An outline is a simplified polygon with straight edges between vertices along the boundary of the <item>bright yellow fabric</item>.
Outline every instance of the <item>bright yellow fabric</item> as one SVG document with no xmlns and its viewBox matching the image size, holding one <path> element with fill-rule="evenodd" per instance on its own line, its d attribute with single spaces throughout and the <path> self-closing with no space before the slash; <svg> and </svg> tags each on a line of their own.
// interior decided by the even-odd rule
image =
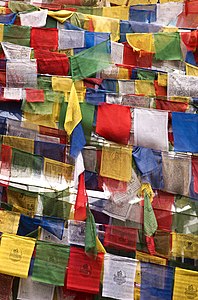
<svg viewBox="0 0 198 300">
<path fill-rule="evenodd" d="M 127 33 L 126 36 L 127 41 L 132 48 L 136 51 L 140 51 L 141 50 L 149 52 L 155 52 L 154 41 L 153 34 L 151 33 Z"/>
<path fill-rule="evenodd" d="M 128 1 L 129 0 L 110 0 L 110 3 L 120 6 L 126 5 Z"/>
<path fill-rule="evenodd" d="M 68 102 L 72 85 L 73 82 L 71 78 L 70 78 L 54 76 L 52 78 L 52 89 L 55 91 L 61 91 L 65 93 L 65 102 Z M 79 102 L 83 102 L 85 97 L 86 89 L 82 80 L 77 80 L 79 81 L 75 81 L 74 85 L 77 93 Z"/>
<path fill-rule="evenodd" d="M 60 182 L 60 177 L 62 176 L 66 179 L 64 180 L 69 180 L 73 179 L 73 166 L 71 165 L 60 162 L 46 158 L 44 158 L 44 174 L 46 177 L 57 178 Z"/>
<path fill-rule="evenodd" d="M 121 20 L 129 20 L 129 7 L 123 6 L 114 6 L 112 7 L 103 7 L 102 14 L 103 17 L 115 18 Z"/>
<path fill-rule="evenodd" d="M 152 203 L 153 199 L 153 198 L 155 195 L 150 184 L 151 183 L 142 183 L 139 192 L 140 197 L 143 196 L 144 198 L 144 192 L 146 192 L 149 197 L 149 198 Z"/>
<path fill-rule="evenodd" d="M 6 7 L 0 7 L 0 14 L 6 14 Z"/>
<path fill-rule="evenodd" d="M 170 99 L 172 101 L 179 102 L 188 103 L 192 100 L 191 99 L 190 97 L 178 96 L 171 96 Z"/>
<path fill-rule="evenodd" d="M 160 265 L 166 265 L 166 259 L 164 258 L 159 257 L 150 255 L 149 254 L 137 251 L 136 252 L 136 259 L 139 260 L 138 265 L 137 263 L 136 274 L 135 282 L 138 284 L 142 283 L 141 282 L 141 261 L 144 262 L 154 263 Z"/>
<path fill-rule="evenodd" d="M 160 3 L 175 2 L 183 2 L 183 0 L 160 0 Z"/>
<path fill-rule="evenodd" d="M 30 153 L 34 154 L 34 140 L 32 139 L 18 137 L 12 136 L 3 136 L 3 144 L 7 145 L 20 150 Z"/>
<path fill-rule="evenodd" d="M 77 93 L 75 87 L 74 83 L 73 82 L 72 86 L 68 102 L 68 104 L 65 121 L 64 127 L 66 132 L 70 136 L 75 127 L 77 126 L 82 119 L 82 115 L 80 107 Z"/>
<path fill-rule="evenodd" d="M 120 67 L 118 67 L 118 79 L 130 79 L 129 72 L 130 71 L 126 68 Z"/>
<path fill-rule="evenodd" d="M 58 11 L 48 11 L 48 15 L 53 18 L 55 19 L 61 23 L 63 23 L 73 15 L 74 13 L 70 11 L 64 10 L 60 10 Z"/>
<path fill-rule="evenodd" d="M 100 175 L 105 177 L 112 178 L 118 180 L 127 182 L 131 180 L 132 168 L 132 148 L 128 147 L 117 146 L 113 146 L 111 147 L 103 147 L 102 149 L 101 166 L 100 171 Z"/>
<path fill-rule="evenodd" d="M 0 42 L 4 41 L 3 40 L 4 28 L 4 24 L 0 24 Z"/>
<path fill-rule="evenodd" d="M 33 196 L 28 195 L 8 189 L 7 194 L 7 202 L 13 206 L 12 210 L 19 213 L 30 216 L 30 217 L 34 217 L 36 211 L 37 203 L 37 196 L 33 197 Z M 12 233 L 16 233 L 14 232 L 9 232 Z"/>
<path fill-rule="evenodd" d="M 101 16 L 88 15 L 91 20 L 92 20 L 95 33 L 96 32 L 107 32 L 111 33 L 111 40 L 116 42 L 117 41 L 120 39 L 120 20 L 119 20 L 115 18 L 109 18 Z"/>
<path fill-rule="evenodd" d="M 135 94 L 144 94 L 146 96 L 154 96 L 156 95 L 155 91 L 154 82 L 151 80 L 135 80 Z"/>
<path fill-rule="evenodd" d="M 158 85 L 161 86 L 167 86 L 167 81 L 168 75 L 164 73 L 160 73 L 159 71 L 158 76 Z"/>
<path fill-rule="evenodd" d="M 198 76 L 198 67 L 191 65 L 187 63 L 186 64 L 186 75 L 193 76 Z"/>
<path fill-rule="evenodd" d="M 18 233 L 17 232 L 19 223 L 20 216 L 21 215 L 13 212 L 0 210 L 0 232 L 14 234 Z"/>
<path fill-rule="evenodd" d="M 96 240 L 97 252 L 101 253 L 101 252 L 105 254 L 106 252 L 106 251 L 99 239 L 97 235 L 96 237 Z"/>
<path fill-rule="evenodd" d="M 156 4 L 157 2 L 157 0 L 129 0 L 128 5 L 129 6 L 143 4 L 143 5 L 150 4 Z"/>
<path fill-rule="evenodd" d="M 189 270 L 183 269 L 176 267 L 175 272 L 174 286 L 173 295 L 173 300 L 191 300 L 189 299 L 197 300 L 198 298 L 198 272 Z"/>
<path fill-rule="evenodd" d="M 164 27 L 163 28 L 163 32 L 178 32 L 178 28 L 176 27 L 172 27 L 166 26 Z"/>
<path fill-rule="evenodd" d="M 197 252 L 198 246 L 198 237 L 197 235 L 187 234 L 181 234 L 173 232 L 172 233 L 172 256 L 175 257 L 184 257 L 194 259 L 198 259 L 198 250 Z"/>
<path fill-rule="evenodd" d="M 35 239 L 19 236 L 15 235 L 3 234 L 1 239 L 0 252 L 0 273 L 18 277 L 27 278 L 28 276 L 28 272 L 30 264 L 31 257 L 34 249 L 35 243 Z"/>
<path fill-rule="evenodd" d="M 57 128 L 57 126 L 55 120 L 54 120 L 52 115 L 43 115 L 33 114 L 25 112 L 24 112 L 23 116 L 24 116 L 25 121 L 39 125 L 48 127 Z"/>
</svg>

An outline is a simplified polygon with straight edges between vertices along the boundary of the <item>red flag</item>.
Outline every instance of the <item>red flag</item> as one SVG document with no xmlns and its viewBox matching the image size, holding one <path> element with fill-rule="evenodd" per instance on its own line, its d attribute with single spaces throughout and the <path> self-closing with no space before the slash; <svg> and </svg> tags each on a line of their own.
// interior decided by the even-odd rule
<svg viewBox="0 0 198 300">
<path fill-rule="evenodd" d="M 26 101 L 29 102 L 44 102 L 45 98 L 44 100 L 44 91 L 42 90 L 34 89 L 30 88 L 26 88 L 25 90 L 26 94 Z"/>
<path fill-rule="evenodd" d="M 198 158 L 194 156 L 193 155 L 192 162 L 192 171 L 194 178 L 194 189 L 195 193 L 198 193 Z"/>
<path fill-rule="evenodd" d="M 77 220 L 84 221 L 86 218 L 86 207 L 88 200 L 87 194 L 86 191 L 85 184 L 84 173 L 82 173 L 79 175 L 79 179 L 78 190 L 75 204 L 75 208 L 74 219 Z"/>
<path fill-rule="evenodd" d="M 151 255 L 155 255 L 156 253 L 155 248 L 154 237 L 152 236 L 146 236 L 146 242 L 148 250 Z"/>
</svg>

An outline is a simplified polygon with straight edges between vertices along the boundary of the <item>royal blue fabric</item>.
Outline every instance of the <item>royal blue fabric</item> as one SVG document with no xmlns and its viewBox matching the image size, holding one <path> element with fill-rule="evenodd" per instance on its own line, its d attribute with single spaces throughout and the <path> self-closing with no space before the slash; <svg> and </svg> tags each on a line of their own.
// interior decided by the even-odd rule
<svg viewBox="0 0 198 300">
<path fill-rule="evenodd" d="M 74 129 L 71 136 L 71 140 L 70 155 L 74 158 L 76 158 L 86 144 L 86 140 L 84 134 L 84 133 L 81 122 L 74 128 Z"/>
<path fill-rule="evenodd" d="M 65 162 L 65 145 L 61 144 L 52 143 L 48 142 L 36 141 L 34 143 L 34 154 L 40 155 L 50 159 L 62 162 Z"/>
<path fill-rule="evenodd" d="M 65 21 L 67 22 L 64 22 L 64 29 L 69 30 L 85 31 L 83 29 L 74 25 L 69 22 Z"/>
<path fill-rule="evenodd" d="M 100 89 L 116 93 L 117 91 L 117 80 L 113 79 L 104 79 L 102 82 L 101 86 L 100 84 Z"/>
<path fill-rule="evenodd" d="M 156 17 L 157 7 L 155 4 L 150 4 L 152 5 L 140 5 L 130 6 L 129 16 L 129 20 L 138 22 L 142 22 L 149 23 L 154 22 L 156 21 Z"/>
<path fill-rule="evenodd" d="M 101 103 L 104 103 L 106 98 L 106 92 L 103 90 L 96 90 L 91 88 L 87 88 L 86 93 L 86 102 L 93 105 L 97 105 Z"/>
<path fill-rule="evenodd" d="M 9 25 L 13 24 L 16 18 L 17 14 L 15 13 L 12 13 L 8 14 L 4 14 L 6 15 L 2 14 L 0 16 L 0 23 L 4 24 Z"/>
<path fill-rule="evenodd" d="M 85 31 L 85 47 L 83 48 L 78 48 L 74 49 L 74 54 L 76 54 L 84 50 L 95 46 L 107 40 L 110 40 L 110 33 L 97 32 L 93 32 Z"/>
<path fill-rule="evenodd" d="M 40 221 L 30 217 L 26 216 L 22 214 L 21 214 L 20 218 L 19 225 L 17 233 L 17 235 L 25 236 L 37 230 L 39 225 L 40 225 Z"/>
<path fill-rule="evenodd" d="M 185 62 L 195 66 L 197 66 L 194 55 L 192 51 L 188 51 L 186 54 L 186 57 Z"/>
<path fill-rule="evenodd" d="M 41 227 L 54 235 L 60 239 L 62 239 L 63 234 L 64 230 L 64 220 L 59 218 L 47 217 L 36 217 L 35 219 L 39 222 Z"/>
<path fill-rule="evenodd" d="M 154 264 L 149 263 L 141 262 L 141 280 L 140 299 L 142 300 L 146 300 L 150 299 L 155 300 L 172 300 L 172 293 L 174 274 L 174 268 L 173 268 L 169 266 L 165 266 Z"/>
<path fill-rule="evenodd" d="M 180 152 L 187 152 L 198 153 L 198 114 L 194 114 L 178 112 L 173 112 L 172 115 L 172 124 L 174 140 L 174 150 Z"/>
</svg>

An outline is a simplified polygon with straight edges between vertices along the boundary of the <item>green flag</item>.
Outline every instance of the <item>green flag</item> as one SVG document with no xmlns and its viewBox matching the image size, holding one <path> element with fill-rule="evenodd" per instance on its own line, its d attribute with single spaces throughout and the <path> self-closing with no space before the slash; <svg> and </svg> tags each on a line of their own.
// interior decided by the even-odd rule
<svg viewBox="0 0 198 300">
<path fill-rule="evenodd" d="M 138 79 L 143 80 L 155 80 L 155 72 L 149 71 L 147 70 L 137 69 L 137 75 Z"/>
<path fill-rule="evenodd" d="M 157 230 L 158 226 L 154 212 L 148 195 L 145 191 L 144 196 L 144 232 L 146 236 L 152 236 L 155 232 Z"/>
<path fill-rule="evenodd" d="M 92 213 L 91 212 L 89 208 L 89 206 L 87 206 L 87 214 L 85 230 L 85 251 L 87 254 L 94 255 L 94 256 L 97 255 L 97 251 L 96 236 L 97 235 L 96 231 L 96 227 L 95 220 Z"/>
<path fill-rule="evenodd" d="M 3 40 L 3 42 L 8 42 L 23 46 L 25 46 L 29 47 L 30 45 L 30 32 L 31 28 L 28 26 L 9 25 L 4 25 Z"/>
<path fill-rule="evenodd" d="M 155 33 L 154 36 L 155 54 L 155 58 L 158 60 L 182 60 L 182 54 L 180 46 L 180 36 L 179 32 L 161 32 L 159 33 Z"/>
<path fill-rule="evenodd" d="M 101 43 L 95 46 L 85 50 L 75 55 L 70 57 L 71 68 L 72 76 L 73 80 L 78 80 L 89 77 L 102 70 L 106 68 L 111 64 L 110 47 L 110 41 L 108 40 L 106 41 Z"/>
<path fill-rule="evenodd" d="M 32 277 L 33 280 L 58 286 L 64 286 L 64 281 L 65 273 L 68 262 L 69 255 L 70 249 L 68 246 L 60 244 L 50 243 L 52 242 L 37 241 L 36 252 L 36 256 L 34 264 L 33 272 Z"/>
</svg>

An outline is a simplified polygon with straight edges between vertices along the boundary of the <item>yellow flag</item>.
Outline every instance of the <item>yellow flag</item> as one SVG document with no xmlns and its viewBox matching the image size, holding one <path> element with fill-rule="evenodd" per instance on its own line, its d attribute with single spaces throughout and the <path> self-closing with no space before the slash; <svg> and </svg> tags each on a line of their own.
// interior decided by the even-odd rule
<svg viewBox="0 0 198 300">
<path fill-rule="evenodd" d="M 167 86 L 167 77 L 168 77 L 166 73 L 160 73 L 159 71 L 158 76 L 158 85 L 161 86 Z"/>
<path fill-rule="evenodd" d="M 139 191 L 140 197 L 143 196 L 144 196 L 144 192 L 146 192 L 150 200 L 151 203 L 153 200 L 153 198 L 155 195 L 150 184 L 151 183 L 143 183 L 142 182 L 141 187 Z"/>
<path fill-rule="evenodd" d="M 72 85 L 71 92 L 69 98 L 68 104 L 65 121 L 64 127 L 66 132 L 70 136 L 75 127 L 77 126 L 82 119 L 82 115 L 80 107 L 78 98 L 75 87 L 74 82 Z"/>
<path fill-rule="evenodd" d="M 172 233 L 172 256 L 175 257 L 184 257 L 194 259 L 198 259 L 198 237 L 197 235 L 189 234 L 181 234 L 173 232 Z"/>
<path fill-rule="evenodd" d="M 131 180 L 132 168 L 132 148 L 130 147 L 115 146 L 111 147 L 103 147 L 102 149 L 101 166 L 100 171 L 100 175 L 105 177 L 112 178 L 118 180 L 127 182 Z"/>
<path fill-rule="evenodd" d="M 96 238 L 96 242 L 97 252 L 101 252 L 105 254 L 106 252 L 106 251 L 99 239 L 97 235 Z"/>
<path fill-rule="evenodd" d="M 198 272 L 184 269 L 178 268 L 176 266 L 175 274 L 174 285 L 173 296 L 173 300 L 187 300 L 191 299 L 196 300 L 198 299 Z"/>
<path fill-rule="evenodd" d="M 0 24 L 0 42 L 4 41 L 3 40 L 4 28 L 4 24 Z"/>
<path fill-rule="evenodd" d="M 198 76 L 198 67 L 195 66 L 190 64 L 186 63 L 186 74 L 192 76 Z"/>
<path fill-rule="evenodd" d="M 146 96 L 154 96 L 156 95 L 155 91 L 154 82 L 151 80 L 135 80 L 135 94 L 142 94 Z"/>
<path fill-rule="evenodd" d="M 155 4 L 159 1 L 155 0 L 129 0 L 128 5 L 128 6 L 137 5 L 144 4 L 142 5 L 149 4 Z"/>
<path fill-rule="evenodd" d="M 35 239 L 19 236 L 15 235 L 3 234 L 1 239 L 0 252 L 0 273 L 18 277 L 27 278 L 31 259 L 35 244 Z"/>
<path fill-rule="evenodd" d="M 13 136 L 3 136 L 3 144 L 10 146 L 23 151 L 34 154 L 34 140 L 32 139 L 24 138 Z"/>
<path fill-rule="evenodd" d="M 73 82 L 71 78 L 61 77 L 57 76 L 53 76 L 52 79 L 52 89 L 55 91 L 61 91 L 65 93 L 65 102 L 68 102 L 72 86 Z M 79 80 L 74 82 L 75 87 L 77 94 L 79 102 L 83 102 L 85 97 L 86 89 L 82 80 Z"/>
<path fill-rule="evenodd" d="M 17 232 L 19 223 L 20 216 L 21 215 L 10 211 L 6 211 L 0 210 L 0 232 L 14 234 L 18 233 Z"/>
<path fill-rule="evenodd" d="M 71 165 L 60 162 L 46 158 L 44 158 L 44 174 L 46 177 L 55 179 L 59 182 L 61 182 L 61 177 L 64 177 L 66 181 L 67 180 L 71 180 L 73 179 L 73 175 L 74 167 Z"/>
<path fill-rule="evenodd" d="M 166 26 L 164 27 L 163 28 L 163 32 L 178 32 L 178 28 L 173 26 L 173 27 Z"/>
<path fill-rule="evenodd" d="M 103 7 L 103 11 L 102 9 L 103 14 L 101 14 L 105 17 L 114 18 L 121 20 L 129 20 L 129 7 L 123 6 L 113 6 L 109 7 Z"/>
<path fill-rule="evenodd" d="M 129 80 L 130 79 L 129 70 L 129 69 L 122 67 L 119 66 L 118 69 L 118 79 L 125 79 Z"/>
<path fill-rule="evenodd" d="M 48 15 L 53 18 L 60 22 L 61 23 L 63 23 L 73 15 L 74 13 L 70 11 L 66 10 L 60 10 L 58 11 L 48 11 Z"/>
<path fill-rule="evenodd" d="M 110 32 L 111 34 L 111 40 L 116 42 L 117 41 L 120 39 L 120 20 L 115 18 L 110 18 L 101 16 L 89 15 L 88 15 L 91 20 L 92 20 L 95 33 L 96 32 Z"/>
<path fill-rule="evenodd" d="M 153 54 L 155 48 L 154 45 L 154 41 L 153 34 L 151 33 L 127 33 L 126 36 L 127 41 L 132 48 L 136 51 L 140 51 L 142 50 L 148 52 L 152 52 Z"/>
<path fill-rule="evenodd" d="M 52 115 L 47 115 L 33 114 L 25 112 L 23 114 L 24 120 L 34 124 L 48 127 L 57 128 L 57 126 L 55 120 L 54 120 Z"/>
</svg>

